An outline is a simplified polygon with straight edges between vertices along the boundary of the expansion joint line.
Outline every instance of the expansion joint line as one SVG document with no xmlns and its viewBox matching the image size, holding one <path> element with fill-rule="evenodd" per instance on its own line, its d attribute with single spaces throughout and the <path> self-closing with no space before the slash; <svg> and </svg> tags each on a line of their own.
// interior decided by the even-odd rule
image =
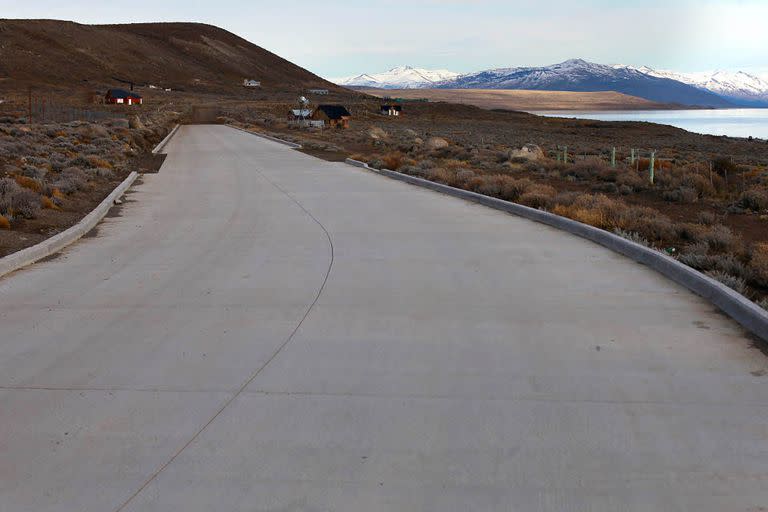
<svg viewBox="0 0 768 512">
<path fill-rule="evenodd" d="M 121 512 L 169 466 L 234 402 L 267 366 L 273 361 L 292 340 L 318 301 L 328 281 L 334 262 L 334 248 L 332 239 L 330 234 L 324 225 L 295 198 L 285 190 L 264 175 L 259 169 L 255 170 L 261 177 L 293 202 L 323 230 L 328 241 L 330 252 L 329 263 L 323 281 L 311 303 L 300 320 L 290 334 L 271 355 L 267 361 L 254 371 L 240 387 L 194 435 L 161 466 L 132 494 L 114 511 Z"/>
</svg>

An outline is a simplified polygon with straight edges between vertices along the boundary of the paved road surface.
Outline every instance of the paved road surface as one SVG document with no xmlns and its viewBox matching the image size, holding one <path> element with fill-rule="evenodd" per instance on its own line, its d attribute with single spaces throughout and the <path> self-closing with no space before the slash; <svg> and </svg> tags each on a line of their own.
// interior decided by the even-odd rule
<svg viewBox="0 0 768 512">
<path fill-rule="evenodd" d="M 168 146 L 169 156 L 159 175 L 145 175 L 120 212 L 59 257 L 0 279 L 0 512 L 207 511 L 399 511 L 756 511 L 768 506 L 768 358 L 729 320 L 703 301 L 647 269 L 592 244 L 541 225 L 339 164 L 324 162 L 239 131 L 219 126 L 184 127 Z"/>
</svg>

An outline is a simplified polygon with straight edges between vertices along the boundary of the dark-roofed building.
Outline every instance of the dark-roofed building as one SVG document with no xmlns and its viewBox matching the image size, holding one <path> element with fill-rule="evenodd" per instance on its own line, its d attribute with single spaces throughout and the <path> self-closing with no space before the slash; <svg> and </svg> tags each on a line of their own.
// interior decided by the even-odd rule
<svg viewBox="0 0 768 512">
<path fill-rule="evenodd" d="M 396 105 L 386 104 L 381 106 L 381 114 L 391 116 L 400 116 L 402 112 L 402 105 Z"/>
<path fill-rule="evenodd" d="M 348 128 L 351 115 L 345 107 L 340 105 L 319 105 L 315 110 L 312 116 L 312 120 L 322 120 L 329 126 L 333 128 Z"/>
<path fill-rule="evenodd" d="M 133 92 L 126 91 L 122 89 L 109 89 L 105 96 L 106 103 L 113 104 L 141 105 L 143 101 L 141 96 Z"/>
</svg>

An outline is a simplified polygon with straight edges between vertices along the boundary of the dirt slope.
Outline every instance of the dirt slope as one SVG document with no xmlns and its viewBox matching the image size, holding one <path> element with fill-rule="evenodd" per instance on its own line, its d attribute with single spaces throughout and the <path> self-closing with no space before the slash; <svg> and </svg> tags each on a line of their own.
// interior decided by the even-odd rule
<svg viewBox="0 0 768 512">
<path fill-rule="evenodd" d="M 111 25 L 84 25 L 71 22 L 51 20 L 0 20 L 0 80 L 58 86 L 89 83 L 98 84 L 115 84 L 115 77 L 140 84 L 206 92 L 227 92 L 241 88 L 243 78 L 259 79 L 266 88 L 293 89 L 315 86 L 330 88 L 336 87 L 304 69 L 233 34 L 217 27 L 195 23 L 162 23 Z"/>
</svg>

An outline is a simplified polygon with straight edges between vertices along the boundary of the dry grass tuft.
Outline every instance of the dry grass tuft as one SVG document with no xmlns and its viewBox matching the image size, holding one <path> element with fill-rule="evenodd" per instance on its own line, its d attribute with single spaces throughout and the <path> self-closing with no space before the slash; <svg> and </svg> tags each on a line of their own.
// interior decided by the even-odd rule
<svg viewBox="0 0 768 512">
<path fill-rule="evenodd" d="M 59 208 L 51 197 L 43 196 L 41 196 L 41 205 L 43 209 L 45 209 L 58 210 Z"/>
<path fill-rule="evenodd" d="M 35 192 L 40 192 L 42 188 L 41 182 L 33 178 L 25 176 L 20 175 L 16 175 L 13 177 L 17 184 L 24 188 L 31 190 Z"/>
<path fill-rule="evenodd" d="M 10 230 L 11 226 L 10 222 L 5 216 L 1 215 L 0 216 L 0 229 Z"/>
<path fill-rule="evenodd" d="M 398 152 L 392 152 L 382 157 L 382 162 L 385 168 L 391 170 L 398 170 L 403 166 L 404 162 L 404 157 L 402 153 Z"/>
</svg>

